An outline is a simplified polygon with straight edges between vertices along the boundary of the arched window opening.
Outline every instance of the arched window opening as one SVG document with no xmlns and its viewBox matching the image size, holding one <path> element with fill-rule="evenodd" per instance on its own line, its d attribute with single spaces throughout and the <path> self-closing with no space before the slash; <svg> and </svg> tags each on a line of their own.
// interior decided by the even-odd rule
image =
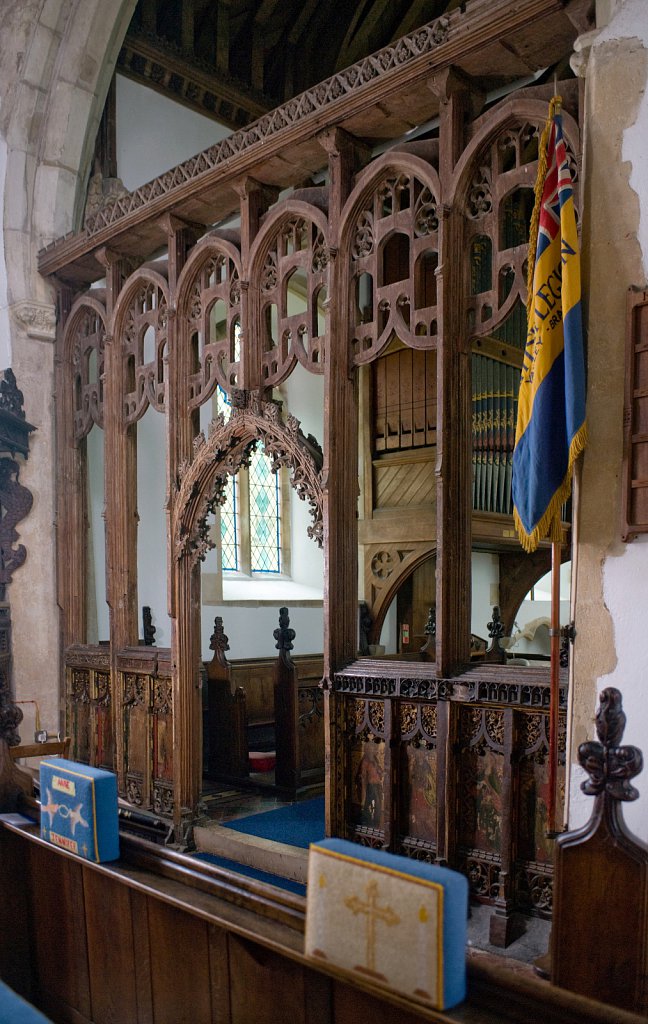
<svg viewBox="0 0 648 1024">
<path fill-rule="evenodd" d="M 500 207 L 500 244 L 502 249 L 508 249 L 528 244 L 530 223 L 534 202 L 534 196 L 532 188 L 518 188 L 505 197 Z"/>
<path fill-rule="evenodd" d="M 288 316 L 301 315 L 306 314 L 308 309 L 308 282 L 305 270 L 301 267 L 296 267 L 288 276 L 286 280 L 286 300 Z"/>
<path fill-rule="evenodd" d="M 373 321 L 374 315 L 373 303 L 374 289 L 373 276 L 366 272 L 360 275 L 356 280 L 356 324 L 369 323 Z"/>
<path fill-rule="evenodd" d="M 396 232 L 387 239 L 382 250 L 382 285 L 388 285 L 408 279 L 410 274 L 410 241 L 408 236 L 401 232 Z"/>
<path fill-rule="evenodd" d="M 417 262 L 415 277 L 415 305 L 417 309 L 428 308 L 437 305 L 437 279 L 436 274 L 439 260 L 437 251 L 427 251 L 420 256 Z"/>
<path fill-rule="evenodd" d="M 470 248 L 470 289 L 473 296 L 492 290 L 492 240 L 486 235 L 479 235 L 472 240 Z"/>
<path fill-rule="evenodd" d="M 227 320 L 228 308 L 223 299 L 217 299 L 210 308 L 209 313 L 209 342 L 213 344 L 227 339 Z"/>
</svg>

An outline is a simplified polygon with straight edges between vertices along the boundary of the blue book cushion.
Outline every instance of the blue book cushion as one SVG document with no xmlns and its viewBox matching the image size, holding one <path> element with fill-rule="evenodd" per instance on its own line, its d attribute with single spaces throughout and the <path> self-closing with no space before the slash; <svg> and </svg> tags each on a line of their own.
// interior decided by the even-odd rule
<svg viewBox="0 0 648 1024">
<path fill-rule="evenodd" d="M 329 839 L 310 845 L 305 950 L 307 956 L 378 984 L 437 1009 L 450 1008 L 465 999 L 468 896 L 468 880 L 458 872 L 372 849 L 339 839 Z"/>
<path fill-rule="evenodd" d="M 49 760 L 45 759 L 40 762 L 41 836 L 61 848 L 92 861 L 103 862 L 117 859 L 119 854 L 117 782 L 115 773 L 59 758 Z"/>
<path fill-rule="evenodd" d="M 47 1024 L 50 1020 L 0 980 L 0 1024 Z"/>
</svg>

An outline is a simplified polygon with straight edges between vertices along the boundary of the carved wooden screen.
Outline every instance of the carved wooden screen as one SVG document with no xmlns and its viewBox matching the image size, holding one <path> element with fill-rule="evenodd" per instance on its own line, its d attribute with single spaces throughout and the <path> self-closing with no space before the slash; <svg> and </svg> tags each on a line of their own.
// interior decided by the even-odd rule
<svg viewBox="0 0 648 1024">
<path fill-rule="evenodd" d="M 67 649 L 66 656 L 67 727 L 72 740 L 71 757 L 75 760 L 111 770 L 115 769 L 115 740 L 113 716 L 114 712 L 112 694 L 109 650 L 79 645 L 75 645 Z"/>
<path fill-rule="evenodd" d="M 74 412 L 74 435 L 77 442 L 87 435 L 93 424 L 103 429 L 104 400 L 103 389 L 105 338 L 105 311 L 98 300 L 104 296 L 99 291 L 95 299 L 88 296 L 79 307 L 67 327 L 68 343 L 72 349 Z"/>
<path fill-rule="evenodd" d="M 394 337 L 413 349 L 430 349 L 435 347 L 438 328 L 436 273 L 439 261 L 439 217 L 434 190 L 429 179 L 435 172 L 429 166 L 427 179 L 389 167 L 380 175 L 364 200 L 354 208 L 354 229 L 351 241 L 351 291 L 350 296 L 352 360 L 357 365 L 368 362 L 380 354 Z"/>
<path fill-rule="evenodd" d="M 137 284 L 126 310 L 120 338 L 125 379 L 124 383 L 125 401 L 125 423 L 134 423 L 143 415 L 149 405 L 160 412 L 164 411 L 168 316 L 168 305 L 164 283 L 156 273 L 136 272 L 134 278 Z M 129 291 L 132 285 L 126 284 Z"/>
<path fill-rule="evenodd" d="M 628 298 L 624 409 L 623 508 L 622 537 L 627 541 L 640 534 L 648 532 L 648 291 L 629 291 Z"/>
<path fill-rule="evenodd" d="M 364 597 L 373 620 L 372 643 L 377 642 L 386 610 L 403 580 L 435 547 L 437 404 L 437 344 L 439 328 L 437 281 L 440 241 L 438 203 L 439 184 L 435 168 L 418 157 L 380 158 L 360 175 L 346 209 L 349 333 L 350 361 L 360 368 L 364 400 L 362 431 L 364 509 L 360 525 Z"/>
<path fill-rule="evenodd" d="M 256 242 L 251 258 L 251 278 L 255 283 L 255 304 L 256 328 L 261 344 L 261 378 L 265 385 L 277 385 L 288 376 L 297 361 L 312 372 L 323 374 L 327 325 L 328 272 L 329 256 L 326 219 L 316 208 L 305 203 L 292 201 L 277 217 L 267 223 Z"/>
<path fill-rule="evenodd" d="M 188 377 L 189 407 L 193 410 L 208 400 L 219 384 L 226 392 L 239 385 L 240 360 L 239 337 L 241 326 L 241 286 L 240 257 L 235 247 L 225 242 L 208 237 L 194 251 L 183 276 L 189 279 L 181 291 L 187 295 L 180 313 L 186 335 L 182 343 L 189 346 L 191 359 Z"/>
</svg>

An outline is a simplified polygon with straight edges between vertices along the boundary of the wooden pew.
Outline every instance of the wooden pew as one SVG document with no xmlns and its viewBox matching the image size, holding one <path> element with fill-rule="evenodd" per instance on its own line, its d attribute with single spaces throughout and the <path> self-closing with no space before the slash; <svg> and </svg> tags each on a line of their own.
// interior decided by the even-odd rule
<svg viewBox="0 0 648 1024">
<path fill-rule="evenodd" d="M 210 647 L 214 652 L 213 658 L 204 664 L 206 692 L 206 711 L 205 742 L 208 752 L 206 761 L 208 773 L 214 777 L 236 782 L 249 778 L 249 751 L 276 751 L 275 785 L 285 794 L 293 795 L 302 790 L 322 783 L 324 779 L 324 736 L 322 692 L 319 685 L 322 677 L 323 665 L 322 655 L 291 656 L 295 630 L 290 629 L 287 609 L 280 609 L 279 628 L 273 631 L 279 657 L 228 661 L 226 654 L 230 646 L 220 616 L 216 617 Z"/>
</svg>

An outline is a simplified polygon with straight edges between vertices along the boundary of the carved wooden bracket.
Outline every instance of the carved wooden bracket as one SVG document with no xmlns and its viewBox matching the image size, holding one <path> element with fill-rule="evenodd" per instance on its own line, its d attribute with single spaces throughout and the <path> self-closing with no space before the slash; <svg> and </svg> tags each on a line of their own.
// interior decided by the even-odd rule
<svg viewBox="0 0 648 1024">
<path fill-rule="evenodd" d="M 192 565 L 203 558 L 213 544 L 208 534 L 207 518 L 224 499 L 227 475 L 235 475 L 241 466 L 247 464 L 257 441 L 261 440 L 275 472 L 282 466 L 290 470 L 290 482 L 300 499 L 308 501 L 313 522 L 307 534 L 321 546 L 323 538 L 322 452 L 314 436 L 304 436 L 297 418 L 289 416 L 285 425 L 281 418 L 280 405 L 274 402 L 265 402 L 256 394 L 239 391 L 233 392 L 231 417 L 226 423 L 222 415 L 211 423 L 208 439 L 201 432 L 194 441 L 194 461 L 180 467 L 178 491 L 174 504 L 174 552 L 177 560 L 189 556 Z"/>
</svg>

